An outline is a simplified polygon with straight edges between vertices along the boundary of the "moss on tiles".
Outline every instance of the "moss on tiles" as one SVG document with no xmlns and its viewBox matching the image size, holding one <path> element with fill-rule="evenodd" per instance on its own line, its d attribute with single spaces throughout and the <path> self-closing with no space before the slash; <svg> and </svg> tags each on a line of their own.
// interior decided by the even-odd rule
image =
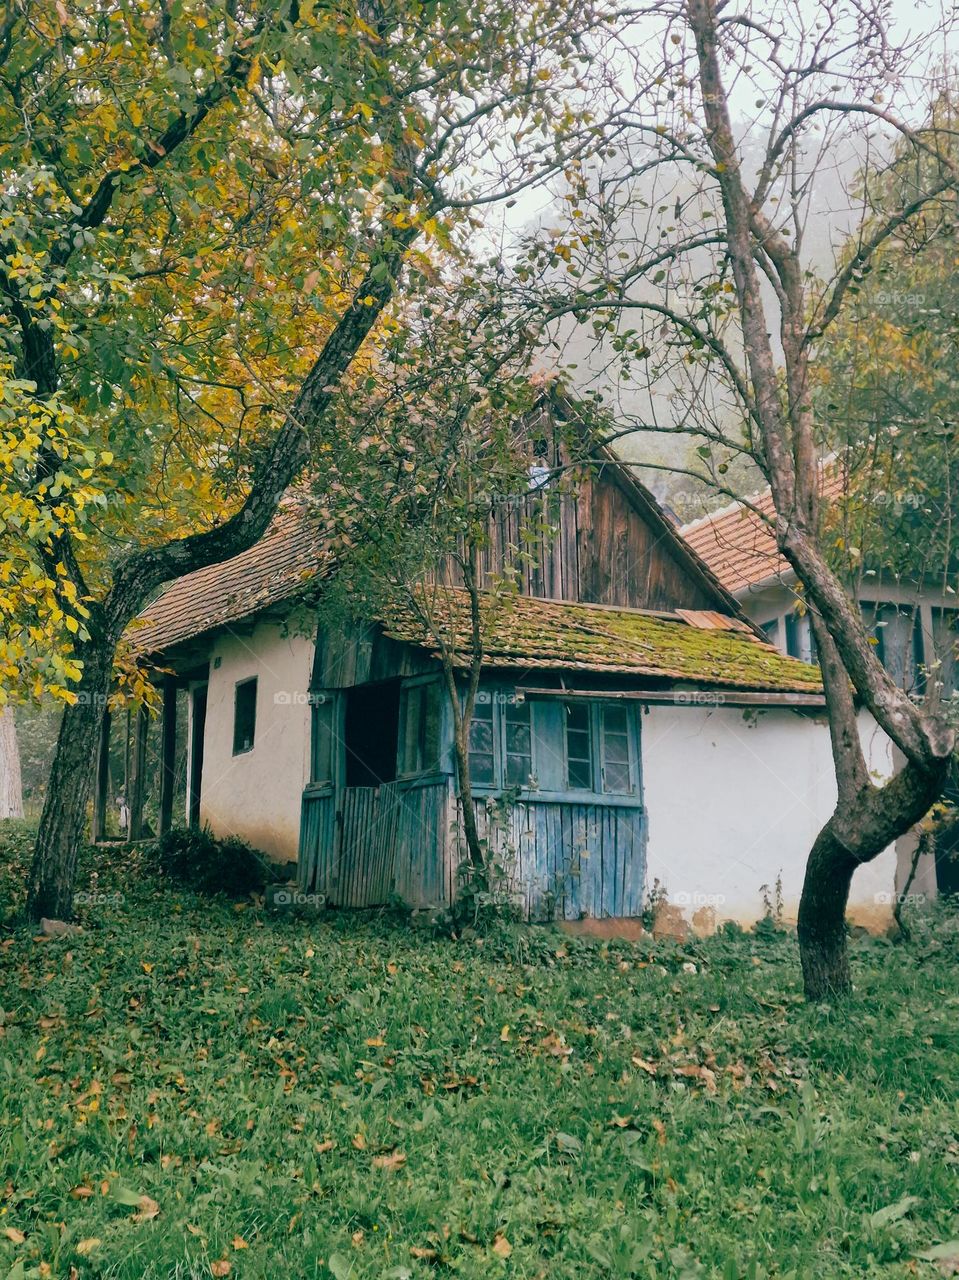
<svg viewBox="0 0 959 1280">
<path fill-rule="evenodd" d="M 682 620 L 630 610 L 589 606 L 518 596 L 502 600 L 484 597 L 483 636 L 487 666 L 578 670 L 665 678 L 742 689 L 813 693 L 823 691 L 818 668 L 785 656 L 750 633 L 742 631 L 701 629 Z M 463 589 L 446 588 L 430 593 L 428 630 L 410 611 L 395 611 L 384 625 L 387 636 L 437 652 L 441 640 L 460 656 L 468 653 L 470 630 L 469 597 Z"/>
</svg>

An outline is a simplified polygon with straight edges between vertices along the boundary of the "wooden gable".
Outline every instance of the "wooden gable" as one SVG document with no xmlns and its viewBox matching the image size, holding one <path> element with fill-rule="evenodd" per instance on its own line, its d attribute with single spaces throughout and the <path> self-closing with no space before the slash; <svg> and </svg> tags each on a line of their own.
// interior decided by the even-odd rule
<svg viewBox="0 0 959 1280">
<path fill-rule="evenodd" d="M 518 573 L 521 592 L 532 597 L 661 611 L 714 610 L 739 617 L 739 607 L 701 560 L 684 543 L 681 536 L 628 466 L 604 451 L 575 475 L 522 496 L 512 495 L 495 507 L 481 563 L 481 586 L 510 566 Z M 448 565 L 441 576 L 450 585 L 463 585 L 458 568 Z"/>
</svg>

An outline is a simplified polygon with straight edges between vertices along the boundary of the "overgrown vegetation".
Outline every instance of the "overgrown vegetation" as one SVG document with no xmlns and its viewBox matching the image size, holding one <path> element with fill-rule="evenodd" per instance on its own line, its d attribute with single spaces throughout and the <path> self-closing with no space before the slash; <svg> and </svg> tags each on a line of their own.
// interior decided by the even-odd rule
<svg viewBox="0 0 959 1280">
<path fill-rule="evenodd" d="M 263 854 L 238 837 L 217 838 L 208 828 L 173 828 L 148 847 L 147 857 L 154 870 L 184 886 L 206 894 L 222 893 L 234 897 L 243 897 L 263 890 L 276 875 Z"/>
<path fill-rule="evenodd" d="M 917 925 L 908 948 L 860 939 L 851 946 L 855 991 L 841 1012 L 803 1003 L 794 939 L 727 932 L 704 943 L 604 944 L 537 927 L 478 944 L 428 938 L 376 917 L 277 918 L 252 905 L 178 891 L 150 875 L 143 853 L 84 852 L 79 876 L 81 935 L 49 942 L 9 927 L 0 947 L 0 1276 L 167 1280 L 171 1277 L 399 1277 L 728 1278 L 936 1277 L 941 1263 L 920 1256 L 959 1237 L 958 930 L 946 915 Z M 21 906 L 29 828 L 6 827 L 0 882 L 11 911 Z"/>
</svg>

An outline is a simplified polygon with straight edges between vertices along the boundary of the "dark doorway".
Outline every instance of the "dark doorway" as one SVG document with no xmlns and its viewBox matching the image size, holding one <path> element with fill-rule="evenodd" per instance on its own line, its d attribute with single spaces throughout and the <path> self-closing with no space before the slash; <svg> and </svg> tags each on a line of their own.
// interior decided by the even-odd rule
<svg viewBox="0 0 959 1280">
<path fill-rule="evenodd" d="M 189 826 L 194 827 L 200 826 L 200 812 L 201 788 L 208 689 L 207 685 L 201 685 L 192 691 L 192 707 L 189 794 Z"/>
<path fill-rule="evenodd" d="M 400 695 L 400 681 L 391 681 L 380 684 L 354 687 L 347 691 L 344 729 L 346 766 L 345 773 L 345 787 L 377 787 L 382 783 L 395 781 L 396 773 Z"/>
</svg>

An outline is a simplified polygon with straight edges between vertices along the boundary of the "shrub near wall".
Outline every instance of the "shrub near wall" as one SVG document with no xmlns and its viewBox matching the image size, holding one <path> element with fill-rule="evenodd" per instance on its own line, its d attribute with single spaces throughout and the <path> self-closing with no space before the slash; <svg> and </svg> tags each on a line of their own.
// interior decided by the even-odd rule
<svg viewBox="0 0 959 1280">
<path fill-rule="evenodd" d="M 237 836 L 218 838 L 207 828 L 173 828 L 150 847 L 149 858 L 158 873 L 198 892 L 239 897 L 262 891 L 274 876 L 265 856 Z"/>
</svg>

